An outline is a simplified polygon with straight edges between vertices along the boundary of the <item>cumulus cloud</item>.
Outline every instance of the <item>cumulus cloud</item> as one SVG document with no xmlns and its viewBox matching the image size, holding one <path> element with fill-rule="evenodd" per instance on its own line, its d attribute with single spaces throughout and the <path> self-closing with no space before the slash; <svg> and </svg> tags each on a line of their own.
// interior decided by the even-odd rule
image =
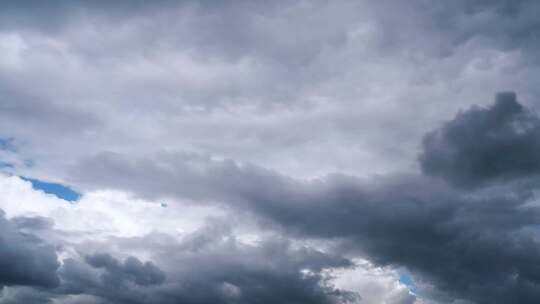
<svg viewBox="0 0 540 304">
<path fill-rule="evenodd" d="M 155 301 L 163 303 L 251 303 L 255 301 L 265 303 L 344 303 L 359 297 L 351 291 L 336 289 L 322 271 L 327 269 L 352 267 L 353 263 L 337 255 L 332 255 L 304 246 L 299 247 L 285 240 L 261 240 L 258 244 L 252 245 L 240 241 L 228 233 L 210 227 L 196 232 L 188 236 L 182 241 L 163 235 L 144 236 L 135 240 L 125 239 L 116 241 L 131 243 L 140 250 L 146 244 L 152 244 L 151 252 L 166 274 L 151 262 L 142 263 L 136 257 L 128 257 L 122 262 L 106 253 L 99 253 L 88 255 L 82 260 L 78 258 L 65 259 L 59 273 L 63 283 L 59 288 L 50 291 L 50 298 L 59 299 L 68 295 L 88 294 L 100 298 L 106 303 L 147 303 Z"/>
<path fill-rule="evenodd" d="M 423 142 L 423 152 L 420 157 L 420 161 L 423 171 L 427 174 L 441 177 L 459 186 L 476 186 L 494 181 L 538 174 L 540 170 L 540 120 L 534 111 L 527 109 L 517 102 L 515 93 L 511 92 L 498 94 L 494 105 L 487 108 L 474 107 L 457 115 L 454 119 L 446 123 L 438 129 L 426 135 Z"/>
</svg>

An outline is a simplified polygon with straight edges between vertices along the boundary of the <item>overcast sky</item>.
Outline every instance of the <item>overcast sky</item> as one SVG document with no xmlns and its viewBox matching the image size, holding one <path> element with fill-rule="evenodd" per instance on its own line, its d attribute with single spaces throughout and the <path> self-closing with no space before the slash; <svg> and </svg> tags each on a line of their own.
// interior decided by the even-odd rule
<svg viewBox="0 0 540 304">
<path fill-rule="evenodd" d="M 0 303 L 103 304 L 123 303 L 248 304 L 455 304 L 540 303 L 540 119 L 536 113 L 540 105 L 540 1 L 531 0 L 501 0 L 219 1 L 126 1 L 25 1 L 0 1 Z"/>
</svg>

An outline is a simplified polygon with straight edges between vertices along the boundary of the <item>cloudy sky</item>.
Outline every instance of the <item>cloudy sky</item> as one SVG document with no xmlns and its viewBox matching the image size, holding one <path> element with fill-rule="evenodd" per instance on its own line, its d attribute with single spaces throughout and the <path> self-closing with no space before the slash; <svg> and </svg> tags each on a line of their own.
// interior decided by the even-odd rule
<svg viewBox="0 0 540 304">
<path fill-rule="evenodd" d="M 179 1 L 70 1 L 0 1 L 0 303 L 101 304 L 181 303 L 186 304 L 445 304 L 540 303 L 540 119 L 537 113 L 540 103 L 540 1 L 530 0 L 439 0 Z"/>
</svg>

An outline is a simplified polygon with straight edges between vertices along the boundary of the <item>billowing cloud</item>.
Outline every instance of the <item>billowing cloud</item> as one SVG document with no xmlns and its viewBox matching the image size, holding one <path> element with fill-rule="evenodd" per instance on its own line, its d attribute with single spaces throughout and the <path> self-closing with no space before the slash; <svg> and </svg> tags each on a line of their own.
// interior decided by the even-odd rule
<svg viewBox="0 0 540 304">
<path fill-rule="evenodd" d="M 125 260 L 123 264 L 113 258 L 110 254 L 104 253 L 99 253 L 90 255 L 85 258 L 88 264 L 96 268 L 102 268 L 106 271 L 102 278 L 105 284 L 113 286 L 117 286 L 125 280 L 130 280 L 134 282 L 138 285 L 153 285 L 162 283 L 165 279 L 165 274 L 158 268 L 150 262 L 141 263 L 141 261 L 134 257 L 130 257 Z"/>
<path fill-rule="evenodd" d="M 520 183 L 494 184 L 491 188 L 463 191 L 427 177 L 408 175 L 362 180 L 341 174 L 311 181 L 295 180 L 255 166 L 191 155 L 160 155 L 153 159 L 129 160 L 119 155 L 105 154 L 82 163 L 80 170 L 88 173 L 86 178 L 101 187 L 112 185 L 148 198 L 158 199 L 157 194 L 206 202 L 225 202 L 228 206 L 255 214 L 263 221 L 269 221 L 281 227 L 285 233 L 295 236 L 335 239 L 345 239 L 344 248 L 365 254 L 377 264 L 407 267 L 449 294 L 481 303 L 490 303 L 503 299 L 519 298 L 521 303 L 533 303 L 538 297 L 536 269 L 532 269 L 530 265 L 538 263 L 540 245 L 534 229 L 540 222 L 540 213 L 529 185 Z M 426 172 L 431 173 L 429 165 L 456 171 L 439 173 L 453 182 L 481 183 L 535 173 L 533 164 L 537 161 L 538 120 L 534 113 L 526 110 L 516 101 L 514 93 L 500 93 L 494 106 L 487 109 L 474 108 L 459 115 L 440 129 L 426 135 L 424 155 L 420 158 Z M 151 181 L 141 180 L 149 174 L 153 177 Z M 499 290 L 486 295 L 485 289 Z"/>
<path fill-rule="evenodd" d="M 156 301 L 163 303 L 249 303 L 257 302 L 268 303 L 344 303 L 360 298 L 355 293 L 335 288 L 323 271 L 328 269 L 353 267 L 352 262 L 336 255 L 331 255 L 303 246 L 297 246 L 285 240 L 264 240 L 253 246 L 237 240 L 227 232 L 209 228 L 195 232 L 179 242 L 170 237 L 162 235 L 147 236 L 134 240 L 125 239 L 116 241 L 132 243 L 139 251 L 146 246 L 142 244 L 152 244 L 151 252 L 166 273 L 151 262 L 141 262 L 138 258 L 128 257 L 122 262 L 106 253 L 98 253 L 87 255 L 84 259 L 76 258 L 66 258 L 58 272 L 63 284 L 55 289 L 50 289 L 45 292 L 50 299 L 62 299 L 83 294 L 95 297 L 106 303 L 145 303 Z"/>
<path fill-rule="evenodd" d="M 400 298 L 410 299 L 407 288 L 398 282 L 398 275 L 391 269 L 384 270 L 354 262 L 330 249 L 318 249 L 315 243 L 294 240 L 248 227 L 241 229 L 235 221 L 250 222 L 246 217 L 212 219 L 195 228 L 185 222 L 189 217 L 206 216 L 191 212 L 192 207 L 175 203 L 166 208 L 147 202 L 128 199 L 125 203 L 114 193 L 89 193 L 79 202 L 70 204 L 58 198 L 32 189 L 30 183 L 14 177 L 2 177 L 2 187 L 13 197 L 22 197 L 20 204 L 11 204 L 7 201 L 1 201 L 13 215 L 38 212 L 46 216 L 32 221 L 18 216 L 13 221 L 24 231 L 45 232 L 50 241 L 58 244 L 60 267 L 56 272 L 62 284 L 54 288 L 36 289 L 15 285 L 4 288 L 0 303 L 41 303 L 49 299 L 62 303 L 145 303 L 158 300 L 163 303 L 175 303 L 181 298 L 187 303 L 205 303 L 209 301 L 243 303 L 261 301 L 333 303 L 353 302 L 361 298 L 364 303 L 377 304 L 381 299 Z M 335 272 L 351 271 L 357 281 L 353 286 L 345 281 L 334 282 Z M 153 233 L 151 229 L 131 229 L 128 218 L 135 224 L 148 225 L 159 222 L 162 227 Z M 96 231 L 95 226 L 105 219 L 109 224 Z M 180 227 L 187 228 L 185 233 L 177 234 Z M 52 232 L 52 218 L 57 221 Z M 118 210 L 111 205 L 124 206 Z M 285 292 L 276 294 L 275 289 Z"/>
<path fill-rule="evenodd" d="M 454 184 L 462 186 L 475 186 L 491 182 L 495 180 L 507 180 L 511 178 L 534 175 L 540 173 L 540 120 L 535 112 L 527 109 L 517 102 L 515 92 L 498 93 L 495 104 L 486 109 L 475 107 L 460 113 L 452 120 L 446 123 L 440 128 L 426 135 L 423 142 L 423 152 L 420 158 L 423 171 L 427 174 L 435 176 L 440 176 Z"/>
<path fill-rule="evenodd" d="M 516 191 L 503 186 L 490 192 L 464 193 L 428 179 L 408 175 L 366 183 L 351 177 L 337 176 L 307 183 L 292 180 L 262 171 L 230 167 L 226 174 L 214 171 L 206 181 L 223 176 L 224 179 L 203 187 L 220 191 L 221 199 L 229 202 L 231 206 L 250 211 L 263 219 L 277 224 L 290 234 L 317 238 L 346 239 L 345 248 L 367 254 L 376 264 L 404 266 L 419 273 L 443 290 L 464 298 L 473 299 L 479 303 L 490 303 L 502 299 L 520 298 L 520 303 L 533 303 L 538 297 L 540 291 L 534 287 L 539 281 L 531 265 L 539 263 L 540 245 L 533 228 L 540 223 L 540 209 L 535 204 L 527 205 L 535 199 L 518 187 Z M 218 194 L 210 191 L 204 199 L 215 200 Z M 188 190 L 197 189 L 196 180 L 190 180 Z M 217 185 L 231 185 L 230 181 L 234 181 L 231 188 L 221 188 Z M 193 198 L 191 191 L 186 191 L 183 195 Z M 485 293 L 485 289 L 497 289 L 497 292 Z M 168 185 L 174 180 L 164 178 L 167 182 L 160 185 Z M 178 183 L 177 191 L 182 191 L 182 183 Z M 161 189 L 161 193 L 177 193 Z M 154 182 L 158 181 L 159 175 L 155 175 Z"/>
<path fill-rule="evenodd" d="M 538 175 L 540 168 L 540 121 L 535 111 L 540 95 L 535 79 L 540 78 L 538 1 L 459 1 L 290 1 L 278 4 L 258 1 L 59 1 L 47 3 L 40 1 L 5 1 L 0 4 L 0 208 L 6 212 L 0 216 L 0 303 L 295 303 L 433 304 L 536 303 L 540 300 Z M 72 191 L 76 198 L 69 202 L 57 198 L 60 189 Z M 504 90 L 513 90 L 498 94 L 493 105 L 492 94 Z"/>
</svg>

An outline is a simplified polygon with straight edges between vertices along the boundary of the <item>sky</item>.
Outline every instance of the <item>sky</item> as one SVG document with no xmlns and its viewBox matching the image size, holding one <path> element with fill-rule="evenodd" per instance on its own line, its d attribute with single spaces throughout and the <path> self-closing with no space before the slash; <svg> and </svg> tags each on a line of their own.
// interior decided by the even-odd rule
<svg viewBox="0 0 540 304">
<path fill-rule="evenodd" d="M 540 303 L 540 119 L 536 111 L 540 106 L 540 2 L 533 0 L 359 0 L 223 1 L 159 0 L 153 1 L 9 0 L 0 2 L 0 303 L 101 304 L 144 304 L 148 303 L 217 304 L 481 304 Z"/>
</svg>

